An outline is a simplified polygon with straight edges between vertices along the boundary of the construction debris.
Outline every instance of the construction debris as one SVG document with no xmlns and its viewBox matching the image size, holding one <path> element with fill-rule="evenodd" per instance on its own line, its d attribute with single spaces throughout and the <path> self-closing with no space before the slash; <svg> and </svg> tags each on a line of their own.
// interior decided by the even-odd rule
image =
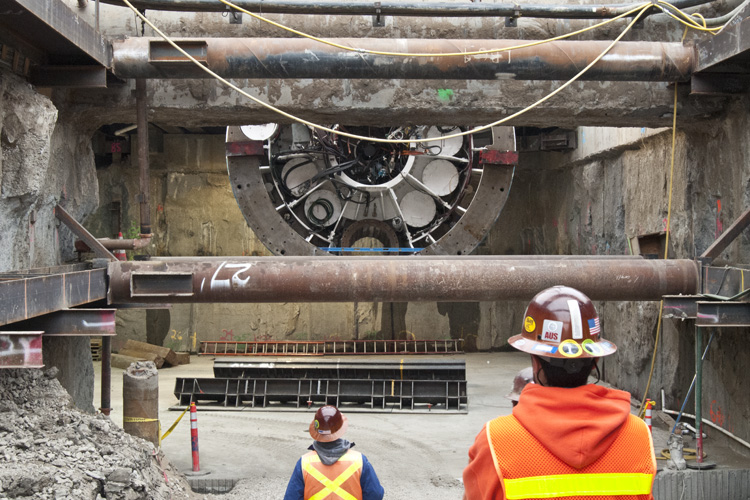
<svg viewBox="0 0 750 500">
<path fill-rule="evenodd" d="M 137 353 L 141 356 L 150 356 L 155 355 L 162 358 L 167 365 L 172 366 L 176 366 L 179 364 L 177 355 L 172 349 L 130 339 L 126 341 L 126 343 L 122 350 L 128 351 L 131 353 Z M 132 356 L 134 354 L 127 354 Z M 152 359 L 142 358 L 145 359 L 150 360 Z"/>
<path fill-rule="evenodd" d="M 85 500 L 182 499 L 205 498 L 192 493 L 186 480 L 153 445 L 144 440 L 129 435 L 103 415 L 86 414 L 75 408 L 70 397 L 56 378 L 58 368 L 51 368 L 44 371 L 37 369 L 5 369 L 0 378 L 0 497 L 46 499 L 72 498 Z"/>
</svg>

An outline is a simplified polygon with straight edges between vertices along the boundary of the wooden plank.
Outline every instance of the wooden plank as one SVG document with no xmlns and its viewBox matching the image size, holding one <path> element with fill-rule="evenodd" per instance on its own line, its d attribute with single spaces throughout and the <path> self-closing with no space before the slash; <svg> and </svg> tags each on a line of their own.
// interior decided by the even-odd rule
<svg viewBox="0 0 750 500">
<path fill-rule="evenodd" d="M 175 353 L 172 349 L 130 339 L 125 343 L 124 349 L 135 350 L 135 351 L 155 353 L 163 358 L 168 365 L 172 366 L 176 366 L 179 364 Z"/>
<path fill-rule="evenodd" d="M 139 361 L 147 361 L 146 359 L 138 357 L 127 356 L 119 354 L 111 354 L 111 366 L 125 370 L 133 363 Z"/>
<path fill-rule="evenodd" d="M 190 353 L 188 352 L 176 352 L 177 360 L 179 364 L 180 365 L 189 364 L 190 362 Z"/>
</svg>

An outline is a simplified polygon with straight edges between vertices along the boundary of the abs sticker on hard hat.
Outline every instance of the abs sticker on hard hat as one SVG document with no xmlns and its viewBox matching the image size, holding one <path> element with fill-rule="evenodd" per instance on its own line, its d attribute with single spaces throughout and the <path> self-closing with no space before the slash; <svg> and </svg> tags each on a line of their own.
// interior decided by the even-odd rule
<svg viewBox="0 0 750 500">
<path fill-rule="evenodd" d="M 543 328 L 539 340 L 550 342 L 560 343 L 562 339 L 563 322 L 559 321 L 547 320 L 545 319 L 543 323 Z"/>
<path fill-rule="evenodd" d="M 519 348 L 523 346 L 526 342 L 524 339 L 518 339 L 512 344 L 516 347 Z"/>
<path fill-rule="evenodd" d="M 526 331 L 526 332 L 530 333 L 534 331 L 536 326 L 534 320 L 531 316 L 527 316 L 524 321 L 524 327 Z"/>
<path fill-rule="evenodd" d="M 571 339 L 566 339 L 568 340 L 563 341 L 559 347 L 559 351 L 563 356 L 572 358 L 575 357 L 579 357 L 583 351 L 581 347 L 578 343 Z"/>
</svg>

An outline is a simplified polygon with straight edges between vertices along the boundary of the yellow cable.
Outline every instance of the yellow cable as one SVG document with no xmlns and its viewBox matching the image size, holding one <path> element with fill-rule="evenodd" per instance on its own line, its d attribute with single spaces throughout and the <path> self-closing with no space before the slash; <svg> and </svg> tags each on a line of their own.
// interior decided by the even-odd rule
<svg viewBox="0 0 750 500">
<path fill-rule="evenodd" d="M 417 53 L 378 51 L 368 49 L 352 47 L 327 40 L 299 31 L 256 14 L 234 4 L 227 0 L 218 0 L 222 3 L 236 10 L 244 13 L 254 18 L 299 36 L 324 44 L 348 51 L 376 55 L 406 57 L 447 57 L 480 55 L 496 53 L 530 47 L 564 39 L 598 28 L 632 14 L 650 3 L 642 3 L 627 12 L 597 24 L 570 33 L 547 39 L 504 48 L 464 52 L 440 53 Z"/>
<path fill-rule="evenodd" d="M 306 125 L 314 129 L 324 131 L 341 136 L 359 140 L 364 140 L 372 142 L 396 144 L 409 144 L 415 142 L 414 138 L 400 140 L 371 137 L 348 133 L 326 127 L 306 120 L 286 112 L 251 95 L 202 64 L 178 45 L 160 30 L 127 0 L 122 0 L 138 17 L 175 49 L 201 69 L 225 85 L 263 107 L 292 120 Z M 553 97 L 576 81 L 609 52 L 624 36 L 652 4 L 646 4 L 638 13 L 619 36 L 599 55 L 576 75 L 546 96 L 525 108 L 513 114 L 489 124 L 474 128 L 464 132 L 431 138 L 418 139 L 420 143 L 435 142 L 473 134 L 507 122 L 540 105 Z"/>
<path fill-rule="evenodd" d="M 667 15 L 682 23 L 683 24 L 699 31 L 703 31 L 715 34 L 723 28 L 723 26 L 711 28 L 706 27 L 706 22 L 702 15 L 697 13 L 692 16 L 700 17 L 703 21 L 703 27 L 689 15 L 667 2 L 663 0 L 659 0 L 656 6 L 658 8 Z M 675 12 L 679 14 L 678 16 Z"/>
<path fill-rule="evenodd" d="M 668 201 L 668 207 L 664 256 L 665 261 L 668 257 L 670 228 L 673 185 L 673 178 L 676 142 L 677 93 L 677 84 L 675 81 L 674 93 L 673 116 L 672 139 L 671 150 L 670 175 Z M 663 299 L 660 303 L 657 325 L 657 329 L 649 376 L 646 388 L 643 394 L 641 405 L 639 409 L 639 417 L 644 410 L 644 403 L 648 395 L 653 375 L 658 345 L 660 337 L 662 319 L 663 305 Z"/>
</svg>

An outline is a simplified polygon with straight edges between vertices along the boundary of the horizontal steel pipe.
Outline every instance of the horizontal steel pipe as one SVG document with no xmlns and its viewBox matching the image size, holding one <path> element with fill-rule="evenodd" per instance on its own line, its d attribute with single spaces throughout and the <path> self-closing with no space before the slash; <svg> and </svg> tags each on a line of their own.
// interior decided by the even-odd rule
<svg viewBox="0 0 750 500">
<path fill-rule="evenodd" d="M 109 266 L 110 288 L 107 296 L 110 303 L 190 303 L 213 302 L 237 303 L 280 302 L 333 302 L 378 301 L 383 302 L 528 300 L 541 290 L 550 286 L 562 284 L 578 288 L 595 300 L 658 300 L 664 295 L 695 294 L 698 287 L 698 265 L 692 260 L 609 259 L 567 259 L 539 256 L 535 259 L 506 257 L 480 256 L 476 257 L 349 257 L 167 258 L 144 261 L 112 262 Z"/>
<path fill-rule="evenodd" d="M 574 76 L 603 52 L 611 43 L 607 41 L 561 41 L 499 53 L 468 56 L 438 57 L 393 57 L 347 51 L 302 38 L 208 38 L 175 41 L 217 74 L 226 78 L 275 78 L 382 79 L 565 80 Z M 686 80 L 691 76 L 694 57 L 693 50 L 678 43 L 640 42 L 621 42 L 580 78 L 586 80 L 635 81 L 669 81 Z M 114 43 L 113 70 L 119 78 L 211 78 L 208 74 L 167 43 L 156 38 L 129 38 Z M 383 52 L 436 53 L 458 53 L 505 48 L 527 43 L 522 40 L 455 40 L 371 39 L 330 39 L 342 45 Z"/>
<path fill-rule="evenodd" d="M 234 0 L 232 3 L 243 9 L 264 14 L 269 13 L 326 15 L 375 15 L 377 7 L 381 16 L 473 17 L 517 17 L 567 19 L 588 19 L 611 18 L 633 9 L 634 3 L 622 4 L 557 5 L 543 4 L 443 2 L 379 2 L 378 8 L 373 1 L 323 1 L 308 2 L 293 0 Z M 132 4 L 140 9 L 171 11 L 206 12 L 225 12 L 228 6 L 216 0 L 131 0 Z M 704 0 L 676 0 L 670 3 L 679 8 L 685 8 L 710 2 Z M 121 0 L 101 0 L 106 3 L 122 6 Z"/>
</svg>

